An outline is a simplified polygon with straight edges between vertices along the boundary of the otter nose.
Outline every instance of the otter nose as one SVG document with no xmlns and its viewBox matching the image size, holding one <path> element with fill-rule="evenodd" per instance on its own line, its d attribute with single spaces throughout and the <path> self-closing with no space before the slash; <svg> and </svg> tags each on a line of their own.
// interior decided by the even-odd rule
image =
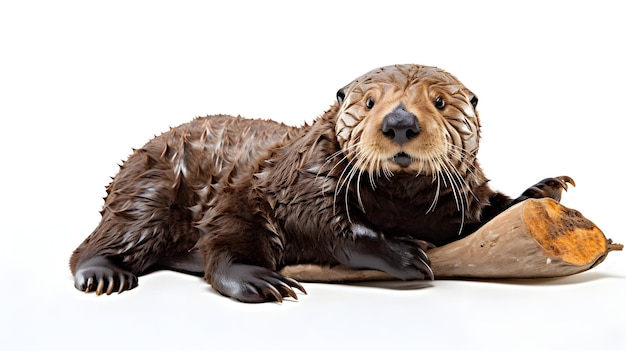
<svg viewBox="0 0 626 351">
<path fill-rule="evenodd" d="M 412 113 L 406 110 L 404 106 L 400 104 L 391 112 L 384 117 L 382 127 L 382 133 L 390 139 L 401 145 L 417 136 L 420 132 L 420 130 L 417 117 Z"/>
</svg>

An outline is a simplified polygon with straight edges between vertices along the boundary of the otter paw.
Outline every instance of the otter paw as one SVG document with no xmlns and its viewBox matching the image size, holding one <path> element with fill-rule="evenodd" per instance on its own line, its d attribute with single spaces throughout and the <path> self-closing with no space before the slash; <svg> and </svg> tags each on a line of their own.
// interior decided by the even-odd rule
<svg viewBox="0 0 626 351">
<path fill-rule="evenodd" d="M 295 288 L 306 294 L 305 290 L 297 281 L 281 275 L 271 270 L 257 266 L 241 264 L 231 264 L 225 269 L 219 269 L 219 273 L 215 273 L 212 278 L 212 285 L 216 290 L 222 294 L 243 302 L 254 303 L 279 301 L 277 302 L 282 302 L 284 297 L 291 297 L 297 300 L 297 296 L 293 289 Z"/>
<path fill-rule="evenodd" d="M 548 178 L 544 179 L 526 190 L 522 193 L 522 197 L 531 198 L 551 198 L 557 201 L 560 201 L 562 192 L 563 190 L 568 191 L 568 183 L 575 187 L 575 182 L 571 177 L 567 176 L 558 176 L 560 177 Z"/>
<path fill-rule="evenodd" d="M 87 260 L 78 265 L 75 275 L 75 287 L 79 290 L 87 293 L 95 291 L 96 295 L 100 295 L 104 293 L 109 295 L 116 290 L 118 293 L 135 288 L 138 284 L 138 279 L 134 274 L 120 268 L 113 264 L 108 258 L 98 256 Z"/>
<path fill-rule="evenodd" d="M 352 238 L 344 241 L 342 245 L 337 245 L 335 254 L 338 262 L 349 268 L 356 269 L 373 269 L 381 271 L 403 280 L 415 280 L 428 278 L 435 279 L 425 251 L 433 245 L 427 242 L 406 237 L 388 237 L 360 224 L 353 224 L 351 228 Z"/>
<path fill-rule="evenodd" d="M 433 281 L 434 275 L 430 265 L 430 261 L 424 250 L 425 242 L 417 240 L 401 238 L 387 241 L 390 252 L 385 262 L 389 263 L 388 267 L 381 269 L 397 278 L 404 280 L 424 279 L 427 277 Z"/>
</svg>

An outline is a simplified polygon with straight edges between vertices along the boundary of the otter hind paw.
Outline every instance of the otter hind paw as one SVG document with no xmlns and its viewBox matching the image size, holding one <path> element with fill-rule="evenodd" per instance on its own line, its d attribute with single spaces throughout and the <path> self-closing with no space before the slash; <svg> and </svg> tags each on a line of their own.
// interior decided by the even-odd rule
<svg viewBox="0 0 626 351">
<path fill-rule="evenodd" d="M 122 269 L 113 264 L 107 259 L 103 257 L 95 257 L 81 263 L 77 268 L 75 275 L 75 288 L 86 293 L 94 292 L 98 295 L 106 294 L 109 295 L 115 291 L 119 293 L 135 288 L 138 284 L 137 276 L 132 273 Z"/>
<path fill-rule="evenodd" d="M 296 281 L 292 279 L 281 275 L 271 270 L 257 266 L 241 264 L 232 264 L 226 269 L 221 271 L 222 273 L 214 275 L 212 284 L 215 289 L 222 294 L 243 302 L 253 303 L 270 302 L 282 302 L 283 298 L 290 297 L 297 300 L 297 295 L 293 289 L 297 289 L 306 294 L 305 289 Z"/>
<path fill-rule="evenodd" d="M 522 194 L 522 196 L 528 198 L 551 198 L 557 201 L 560 201 L 562 192 L 563 190 L 568 191 L 568 183 L 575 187 L 575 182 L 571 177 L 567 176 L 560 176 L 558 177 L 548 178 L 544 179 L 526 190 Z"/>
</svg>

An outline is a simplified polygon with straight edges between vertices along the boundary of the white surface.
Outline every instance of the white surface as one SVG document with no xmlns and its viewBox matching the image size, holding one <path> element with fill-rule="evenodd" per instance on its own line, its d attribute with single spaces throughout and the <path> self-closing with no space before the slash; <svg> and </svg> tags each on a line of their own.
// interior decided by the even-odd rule
<svg viewBox="0 0 626 351">
<path fill-rule="evenodd" d="M 310 294 L 282 304 L 244 305 L 219 296 L 198 278 L 163 271 L 140 278 L 140 287 L 118 296 L 98 297 L 75 292 L 67 265 L 70 253 L 97 225 L 104 187 L 117 170 L 116 164 L 154 135 L 199 115 L 221 113 L 272 118 L 298 125 L 321 114 L 333 101 L 336 90 L 364 72 L 381 65 L 412 62 L 439 66 L 456 75 L 479 96 L 483 131 L 480 159 L 495 188 L 514 195 L 545 176 L 571 175 L 579 185 L 564 196 L 563 204 L 580 210 L 616 242 L 626 242 L 623 226 L 623 179 L 625 100 L 624 13 L 619 2 L 519 2 L 402 2 L 388 1 L 281 3 L 263 1 L 215 5 L 208 2 L 58 1 L 8 1 L 0 3 L 0 105 L 1 127 L 0 250 L 0 349 L 30 349 L 106 350 L 143 349 L 286 349 L 311 350 L 337 349 L 590 350 L 622 350 L 626 348 L 625 253 L 612 253 L 602 265 L 586 273 L 564 279 L 530 282 L 475 282 L 435 281 L 420 290 L 415 283 L 399 284 L 399 288 L 304 284 Z"/>
</svg>

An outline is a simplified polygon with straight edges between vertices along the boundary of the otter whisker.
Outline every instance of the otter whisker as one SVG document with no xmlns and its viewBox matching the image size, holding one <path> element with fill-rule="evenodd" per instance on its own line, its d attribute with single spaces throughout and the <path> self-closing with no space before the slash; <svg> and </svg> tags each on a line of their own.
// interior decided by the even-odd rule
<svg viewBox="0 0 626 351">
<path fill-rule="evenodd" d="M 339 176 L 334 196 L 335 200 L 341 191 L 341 189 L 345 189 L 344 202 L 348 207 L 348 197 L 351 185 L 356 178 L 356 183 L 354 184 L 358 204 L 361 210 L 365 211 L 360 188 L 364 171 L 368 173 L 369 180 L 372 188 L 376 189 L 376 183 L 374 175 L 380 172 L 380 159 L 378 155 L 371 151 L 373 149 L 368 147 L 361 142 L 357 142 L 341 152 L 345 155 L 341 160 L 347 160 L 348 165 Z"/>
<path fill-rule="evenodd" d="M 468 191 L 472 196 L 476 198 L 475 194 L 472 192 L 471 188 L 459 171 L 450 160 L 447 160 L 447 163 L 448 167 L 447 167 L 450 171 L 455 177 L 458 183 L 459 188 L 464 190 L 462 193 L 466 196 Z M 469 198 L 466 197 L 466 205 L 469 206 Z"/>
<path fill-rule="evenodd" d="M 459 202 L 455 190 L 454 186 L 452 182 L 449 178 L 448 169 L 444 166 L 442 158 L 439 155 L 435 160 L 437 164 L 438 168 L 437 174 L 441 176 L 443 185 L 446 188 L 450 187 L 452 189 L 452 193 L 454 198 L 457 209 L 458 211 L 459 207 Z M 450 182 L 450 184 L 447 183 Z"/>
<path fill-rule="evenodd" d="M 326 158 L 326 162 L 319 168 L 316 177 L 320 175 L 319 174 L 329 163 L 335 159 L 340 156 L 342 156 L 340 160 L 335 163 L 331 169 L 327 171 L 326 178 L 327 178 L 331 175 L 336 168 L 340 166 L 343 161 L 348 161 L 349 164 L 349 158 L 347 153 L 345 152 L 351 152 L 351 148 L 355 147 L 356 145 L 354 146 L 344 150 L 340 150 L 332 154 L 328 157 Z"/>
<path fill-rule="evenodd" d="M 445 175 L 448 177 L 451 185 L 452 191 L 457 209 L 461 214 L 461 224 L 459 230 L 459 234 L 461 233 L 464 226 L 465 218 L 465 209 L 467 204 L 465 198 L 464 194 L 461 189 L 461 184 L 457 183 L 458 180 L 455 181 L 454 175 L 447 166 L 446 168 Z"/>
<path fill-rule="evenodd" d="M 363 154 L 363 148 L 354 148 L 357 150 L 351 150 L 346 156 L 355 156 L 348 159 L 349 165 L 340 175 L 334 197 L 335 198 L 334 202 L 336 203 L 336 198 L 341 189 L 345 187 L 344 202 L 346 209 L 349 222 L 353 222 L 352 221 L 349 211 L 349 197 L 350 185 L 357 174 L 357 183 L 355 184 L 357 199 L 359 205 L 364 212 L 365 209 L 362 200 L 360 190 L 360 181 L 362 173 L 362 169 L 367 162 L 369 158 Z M 356 163 L 352 161 L 356 159 Z"/>
<path fill-rule="evenodd" d="M 359 206 L 364 213 L 366 212 L 363 203 L 361 196 L 361 189 L 360 191 L 361 185 L 360 187 L 361 181 L 361 177 L 363 173 L 360 169 L 358 172 L 358 173 L 356 185 L 357 201 Z"/>
<path fill-rule="evenodd" d="M 348 214 L 348 217 L 351 221 L 349 213 L 348 192 L 349 192 L 348 188 L 351 183 L 356 175 L 356 182 L 354 186 L 356 190 L 357 201 L 360 208 L 365 212 L 365 208 L 362 201 L 361 194 L 361 177 L 363 172 L 362 167 L 367 162 L 367 158 L 363 157 L 358 157 L 354 167 L 350 172 L 348 182 L 346 186 L 345 201 Z"/>
<path fill-rule="evenodd" d="M 370 184 L 372 189 L 376 189 L 376 185 L 375 176 L 380 178 L 381 166 L 381 161 L 380 157 L 377 153 L 370 151 L 370 148 L 363 148 L 360 150 L 367 150 L 359 153 L 359 157 L 365 162 L 361 168 L 361 173 L 366 172 L 368 176 Z M 361 202 L 359 193 L 359 202 Z M 360 182 L 360 175 L 359 180 Z"/>
<path fill-rule="evenodd" d="M 333 214 L 337 215 L 337 199 L 344 185 L 348 180 L 347 174 L 349 173 L 352 166 L 352 162 L 348 156 L 344 154 L 342 161 L 347 161 L 347 163 L 340 174 L 337 177 L 335 184 L 335 188 L 333 194 L 333 203 L 332 201 L 333 209 Z M 331 169 L 335 170 L 334 169 L 338 164 Z M 329 177 L 330 171 L 329 174 L 325 177 Z M 348 189 L 346 186 L 346 191 Z"/>
<path fill-rule="evenodd" d="M 350 158 L 349 159 L 347 154 L 344 158 L 348 161 L 348 164 L 343 170 L 338 177 L 333 198 L 333 210 L 336 214 L 336 209 L 337 197 L 341 191 L 341 190 L 345 185 L 346 191 L 346 205 L 347 203 L 347 195 L 349 188 L 347 184 L 351 178 L 350 173 L 354 170 L 354 166 Z M 348 217 L 349 219 L 349 212 Z"/>
<path fill-rule="evenodd" d="M 446 177 L 450 183 L 457 210 L 461 210 L 462 205 L 460 197 L 461 195 L 450 169 L 447 165 L 448 160 L 439 156 L 438 161 L 443 171 L 442 173 L 445 179 Z"/>
<path fill-rule="evenodd" d="M 336 168 L 340 166 L 341 162 L 346 161 L 350 164 L 351 164 L 350 158 L 352 155 L 353 157 L 356 150 L 352 149 L 356 149 L 356 145 L 351 146 L 351 147 L 337 151 L 327 158 L 326 162 L 325 162 L 323 167 L 326 166 L 334 159 L 340 156 L 342 156 L 340 160 L 336 163 L 333 166 L 328 172 L 328 174 L 332 174 L 332 173 Z"/>
<path fill-rule="evenodd" d="M 465 213 L 466 208 L 469 208 L 469 201 L 468 192 L 472 196 L 477 199 L 475 194 L 472 192 L 471 188 L 459 171 L 455 166 L 450 159 L 442 158 L 447 175 L 451 183 L 454 196 L 457 208 L 461 213 L 461 224 L 459 230 L 459 234 L 461 234 L 464 226 L 466 216 Z"/>
<path fill-rule="evenodd" d="M 454 165 L 450 159 L 448 159 L 448 165 L 449 169 L 456 173 L 459 180 L 464 184 L 464 188 L 469 195 L 471 195 L 474 199 L 478 201 L 478 197 L 474 193 L 471 186 L 466 182 L 458 167 Z M 465 153 L 465 154 L 473 156 L 472 154 L 455 145 L 450 144 L 451 152 L 456 152 L 457 154 L 461 154 Z M 466 171 L 474 177 L 478 177 L 473 170 L 477 167 L 474 163 L 468 165 Z M 467 203 L 469 207 L 469 198 L 467 198 Z"/>
<path fill-rule="evenodd" d="M 433 212 L 436 207 L 440 194 L 441 187 L 439 175 L 439 172 L 438 172 L 434 174 L 433 178 L 433 182 L 437 181 L 436 182 L 435 193 L 433 197 L 433 200 L 429 208 L 427 209 L 426 214 Z"/>
<path fill-rule="evenodd" d="M 367 158 L 363 157 L 362 153 L 358 151 L 357 160 L 355 166 L 351 172 L 350 179 L 350 184 L 356 174 L 356 184 L 354 185 L 356 190 L 357 201 L 360 208 L 365 212 L 365 209 L 362 201 L 360 187 L 361 181 L 361 177 L 363 172 L 361 169 L 362 165 L 367 162 Z M 348 191 L 346 191 L 346 206 L 347 204 L 347 199 Z"/>
<path fill-rule="evenodd" d="M 461 217 L 461 224 L 458 232 L 461 233 L 465 223 L 466 210 L 469 206 L 469 202 L 466 193 L 468 187 L 465 180 L 458 171 L 450 159 L 441 155 L 430 155 L 426 162 L 433 171 L 433 183 L 436 183 L 435 192 L 432 203 L 426 213 L 434 211 L 439 199 L 442 195 L 442 188 L 449 188 L 457 209 L 460 213 Z"/>
<path fill-rule="evenodd" d="M 376 188 L 375 180 L 374 176 L 380 177 L 380 166 L 381 162 L 380 157 L 377 153 L 368 152 L 364 158 L 368 161 L 366 167 L 364 167 L 367 171 L 371 187 L 374 189 Z"/>
<path fill-rule="evenodd" d="M 347 162 L 346 166 L 338 176 L 333 196 L 333 210 L 336 214 L 336 205 L 338 197 L 343 190 L 344 204 L 347 210 L 350 208 L 349 199 L 349 194 L 351 190 L 356 191 L 356 197 L 357 203 L 361 210 L 365 213 L 365 207 L 363 201 L 361 192 L 362 180 L 366 173 L 372 189 L 376 189 L 376 177 L 380 176 L 382 171 L 388 177 L 393 176 L 387 165 L 382 166 L 383 163 L 380 157 L 371 146 L 359 141 L 351 145 L 340 152 L 336 152 L 332 155 L 336 157 L 343 155 L 339 163 L 333 166 L 326 176 L 327 178 L 341 162 Z M 347 216 L 350 222 L 352 218 L 348 212 Z"/>
</svg>

